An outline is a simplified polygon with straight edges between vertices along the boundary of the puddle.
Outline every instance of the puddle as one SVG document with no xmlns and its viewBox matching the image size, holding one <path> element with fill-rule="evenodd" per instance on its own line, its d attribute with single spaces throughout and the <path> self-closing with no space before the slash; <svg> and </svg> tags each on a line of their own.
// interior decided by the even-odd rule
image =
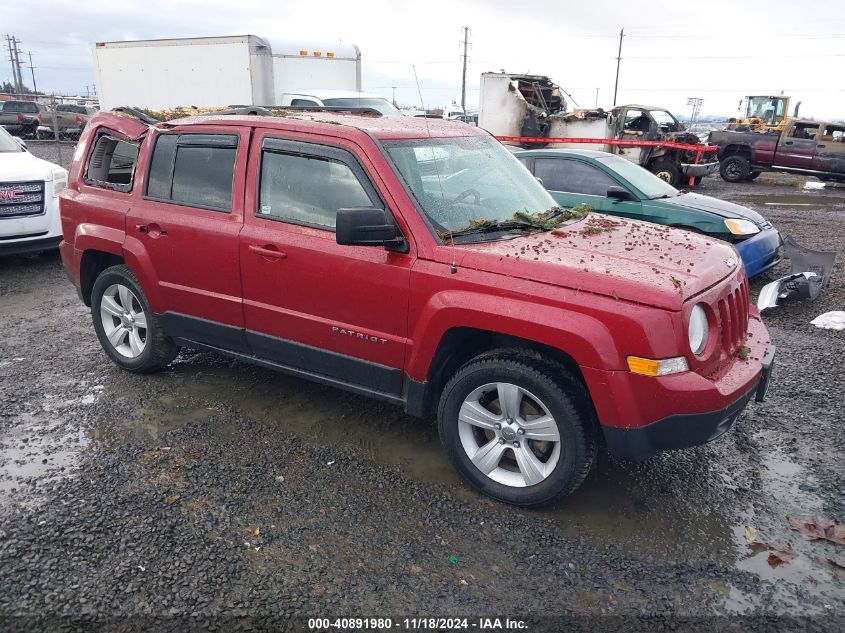
<svg viewBox="0 0 845 633">
<path fill-rule="evenodd" d="M 436 426 L 407 416 L 397 407 L 331 388 L 312 384 L 269 371 L 237 365 L 237 377 L 227 368 L 205 366 L 198 372 L 196 363 L 179 363 L 167 378 L 178 380 L 177 396 L 165 395 L 149 402 L 127 425 L 127 432 L 140 437 L 157 438 L 168 431 L 186 425 L 209 420 L 216 433 L 222 436 L 235 435 L 234 423 L 226 420 L 231 415 L 221 415 L 221 410 L 234 410 L 239 416 L 261 422 L 315 444 L 354 447 L 379 463 L 400 466 L 411 478 L 466 488 L 452 468 L 440 444 Z M 102 434 L 102 429 L 94 429 L 94 438 Z"/>
<path fill-rule="evenodd" d="M 68 387 L 85 388 L 84 394 L 69 398 L 46 392 L 39 406 L 30 411 L 16 415 L 16 425 L 0 432 L 0 507 L 12 501 L 27 503 L 32 501 L 28 494 L 62 477 L 70 475 L 89 439 L 85 432 L 76 424 L 66 424 L 68 419 L 74 419 L 74 409 L 92 405 L 104 389 L 102 385 L 87 387 L 87 381 L 67 380 L 51 382 L 51 386 L 57 388 Z"/>
<path fill-rule="evenodd" d="M 18 416 L 22 423 L 18 426 L 4 432 L 0 438 L 0 507 L 13 500 L 18 501 L 30 493 L 59 478 L 69 475 L 77 461 L 80 453 L 87 445 L 87 438 L 81 430 L 66 431 L 61 420 L 45 420 L 28 413 Z M 38 478 L 37 486 L 33 486 L 30 478 Z"/>
</svg>

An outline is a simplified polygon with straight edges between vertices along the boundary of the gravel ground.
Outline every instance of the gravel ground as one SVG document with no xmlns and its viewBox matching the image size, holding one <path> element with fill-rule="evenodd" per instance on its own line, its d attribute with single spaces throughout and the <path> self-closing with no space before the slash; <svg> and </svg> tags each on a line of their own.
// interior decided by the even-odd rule
<svg viewBox="0 0 845 633">
<path fill-rule="evenodd" d="M 404 416 L 397 408 L 189 349 L 165 372 L 152 376 L 129 375 L 112 365 L 98 346 L 88 311 L 77 298 L 55 255 L 0 260 L 0 630 L 154 630 L 282 626 L 290 616 L 504 616 L 532 618 L 529 630 L 632 628 L 632 616 L 656 629 L 682 616 L 687 626 L 737 625 L 744 630 L 843 630 L 845 626 L 845 574 L 828 561 L 845 559 L 845 547 L 808 539 L 788 529 L 787 516 L 817 515 L 845 521 L 845 395 L 845 332 L 819 331 L 808 322 L 822 312 L 845 308 L 845 191 L 800 191 L 797 177 L 763 174 L 755 184 L 731 185 L 710 177 L 699 191 L 753 206 L 807 247 L 840 251 L 831 287 L 817 302 L 783 305 L 765 318 L 780 355 L 768 401 L 748 408 L 732 432 L 705 447 L 661 455 L 636 468 L 604 460 L 575 496 L 552 510 L 524 512 L 476 495 L 456 477 L 440 449 L 434 425 Z M 769 566 L 767 551 L 754 553 L 745 541 L 748 526 L 757 530 L 757 540 L 797 553 L 786 565 Z M 35 153 L 55 161 L 53 145 L 33 144 Z M 601 618 L 555 621 L 551 615 Z M 751 282 L 755 293 L 766 280 Z"/>
</svg>

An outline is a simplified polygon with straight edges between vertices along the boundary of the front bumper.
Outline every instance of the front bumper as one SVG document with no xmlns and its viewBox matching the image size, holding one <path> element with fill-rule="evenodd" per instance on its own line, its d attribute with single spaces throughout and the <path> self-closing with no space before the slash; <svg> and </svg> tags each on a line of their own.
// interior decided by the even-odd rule
<svg viewBox="0 0 845 633">
<path fill-rule="evenodd" d="M 0 240 L 0 256 L 13 255 L 28 254 L 46 251 L 56 249 L 61 241 L 61 235 L 58 236 L 27 238 L 6 242 Z"/>
<path fill-rule="evenodd" d="M 754 236 L 734 245 L 741 256 L 746 268 L 746 273 L 749 279 L 768 270 L 781 261 L 779 250 L 782 242 L 779 232 L 774 227 L 760 232 Z"/>
<path fill-rule="evenodd" d="M 707 163 L 681 163 L 681 171 L 683 175 L 687 177 L 702 178 L 711 174 L 716 173 L 719 169 L 719 162 L 717 161 Z"/>
<path fill-rule="evenodd" d="M 643 427 L 628 429 L 617 427 L 603 427 L 604 435 L 609 450 L 615 457 L 634 462 L 641 462 L 660 451 L 689 448 L 715 440 L 731 428 L 753 396 L 757 402 L 762 402 L 768 390 L 776 349 L 771 345 L 761 363 L 763 368 L 759 380 L 736 400 L 725 407 L 712 411 L 701 413 L 672 415 Z"/>
</svg>

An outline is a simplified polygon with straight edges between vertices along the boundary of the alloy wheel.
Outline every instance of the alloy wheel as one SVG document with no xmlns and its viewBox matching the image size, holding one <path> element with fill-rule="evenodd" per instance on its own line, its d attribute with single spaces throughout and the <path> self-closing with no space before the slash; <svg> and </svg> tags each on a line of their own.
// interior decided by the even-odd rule
<svg viewBox="0 0 845 633">
<path fill-rule="evenodd" d="M 130 288 L 121 284 L 112 284 L 104 291 L 100 304 L 100 317 L 105 335 L 112 347 L 121 355 L 128 358 L 137 358 L 145 349 L 147 342 L 147 316 L 138 298 Z"/>
<path fill-rule="evenodd" d="M 476 468 L 491 479 L 503 485 L 514 487 L 526 487 L 541 483 L 552 473 L 560 458 L 561 440 L 558 427 L 548 408 L 540 399 L 520 386 L 511 383 L 498 382 L 486 384 L 473 390 L 463 401 L 458 417 L 458 429 L 462 448 Z"/>
</svg>

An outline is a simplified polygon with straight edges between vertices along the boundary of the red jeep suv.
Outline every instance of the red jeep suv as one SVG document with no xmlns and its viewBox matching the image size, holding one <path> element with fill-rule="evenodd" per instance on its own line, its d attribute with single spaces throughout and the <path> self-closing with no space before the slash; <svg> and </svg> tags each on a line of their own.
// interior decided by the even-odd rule
<svg viewBox="0 0 845 633">
<path fill-rule="evenodd" d="M 729 429 L 752 396 L 764 397 L 775 352 L 756 309 L 749 304 L 746 273 L 732 246 L 685 231 L 558 207 L 537 180 L 487 132 L 458 122 L 323 112 L 283 112 L 278 116 L 216 114 L 152 124 L 122 114 L 98 113 L 83 132 L 61 202 L 63 262 L 83 301 L 91 307 L 95 331 L 108 356 L 123 369 L 141 373 L 163 369 L 185 344 L 402 405 L 409 414 L 437 418 L 441 437 L 452 463 L 470 484 L 497 499 L 525 507 L 550 503 L 572 492 L 587 476 L 600 444 L 622 458 L 641 460 L 660 450 L 688 447 L 710 441 Z"/>
</svg>

